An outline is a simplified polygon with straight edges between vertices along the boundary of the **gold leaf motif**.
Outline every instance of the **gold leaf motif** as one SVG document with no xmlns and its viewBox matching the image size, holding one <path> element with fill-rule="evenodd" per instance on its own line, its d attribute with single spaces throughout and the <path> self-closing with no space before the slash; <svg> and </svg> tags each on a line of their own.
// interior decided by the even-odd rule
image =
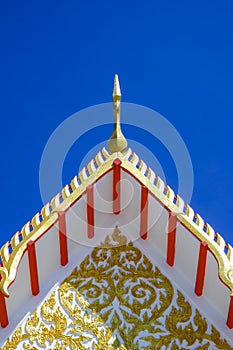
<svg viewBox="0 0 233 350">
<path fill-rule="evenodd" d="M 43 349 L 56 350 L 96 349 L 111 350 L 161 349 L 163 346 L 171 350 L 182 350 L 193 349 L 206 350 L 214 346 L 219 349 L 229 350 L 233 348 L 221 336 L 218 330 L 213 326 L 209 327 L 206 320 L 197 309 L 193 308 L 181 292 L 174 288 L 168 278 L 164 276 L 158 268 L 152 264 L 146 256 L 130 242 L 125 245 L 121 244 L 127 239 L 120 234 L 120 229 L 116 228 L 112 237 L 108 237 L 106 249 L 106 241 L 100 246 L 95 248 L 83 261 L 44 302 L 27 320 L 25 324 L 19 327 L 1 350 L 17 349 L 21 345 L 27 350 Z"/>
</svg>

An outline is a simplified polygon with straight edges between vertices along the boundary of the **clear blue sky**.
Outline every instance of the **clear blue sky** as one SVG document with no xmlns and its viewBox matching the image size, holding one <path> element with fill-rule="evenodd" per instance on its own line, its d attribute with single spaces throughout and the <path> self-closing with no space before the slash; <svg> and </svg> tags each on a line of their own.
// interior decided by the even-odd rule
<svg viewBox="0 0 233 350">
<path fill-rule="evenodd" d="M 0 246 L 6 241 L 41 209 L 42 203 L 40 196 L 38 178 L 40 158 L 47 140 L 54 129 L 67 117 L 85 107 L 111 101 L 113 75 L 119 73 L 124 101 L 148 106 L 165 116 L 176 128 L 185 142 L 190 153 L 194 170 L 194 189 L 191 206 L 233 245 L 232 226 L 233 168 L 232 161 L 233 139 L 232 123 L 233 115 L 233 1 L 170 0 L 126 1 L 20 1 L 2 2 L 0 13 L 1 56 L 0 63 L 1 136 L 0 140 L 1 158 L 1 207 Z M 163 165 L 170 187 L 176 187 L 176 181 L 163 148 L 152 146 L 152 150 Z M 78 155 L 71 151 L 64 169 L 64 182 L 68 182 L 76 173 Z M 88 151 L 89 143 L 87 138 L 83 141 L 84 153 Z M 102 129 L 98 141 L 107 137 Z M 141 142 L 139 133 L 136 138 Z"/>
</svg>

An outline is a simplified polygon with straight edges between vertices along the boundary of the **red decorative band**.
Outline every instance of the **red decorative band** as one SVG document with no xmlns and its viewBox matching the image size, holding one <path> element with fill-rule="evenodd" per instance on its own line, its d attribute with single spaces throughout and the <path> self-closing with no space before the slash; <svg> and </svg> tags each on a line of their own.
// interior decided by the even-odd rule
<svg viewBox="0 0 233 350">
<path fill-rule="evenodd" d="M 6 305 L 6 302 L 4 294 L 1 291 L 0 294 L 0 324 L 2 328 L 8 327 L 7 326 L 9 322 L 8 321 L 8 317 Z"/>
<path fill-rule="evenodd" d="M 171 212 L 169 212 L 168 227 L 167 249 L 167 263 L 169 266 L 173 266 L 174 265 L 175 257 L 176 239 L 176 234 L 177 218 L 175 213 Z"/>
<path fill-rule="evenodd" d="M 205 242 L 201 242 L 200 245 L 199 256 L 197 270 L 196 277 L 195 292 L 197 296 L 201 296 L 203 292 L 204 282 L 205 278 L 206 264 L 207 254 L 208 248 L 208 244 Z"/>
<path fill-rule="evenodd" d="M 87 198 L 87 220 L 88 238 L 90 239 L 94 237 L 94 194 L 93 185 L 89 185 L 86 190 Z"/>
<path fill-rule="evenodd" d="M 148 221 L 148 189 L 144 186 L 142 184 L 141 189 L 141 200 L 140 219 L 140 236 L 143 240 L 147 239 Z"/>
<path fill-rule="evenodd" d="M 230 296 L 230 301 L 228 314 L 227 323 L 226 323 L 229 328 L 232 329 L 233 327 L 233 295 Z"/>
<path fill-rule="evenodd" d="M 67 241 L 66 222 L 66 213 L 64 212 L 59 212 L 58 215 L 59 234 L 60 253 L 60 262 L 62 266 L 63 266 L 67 265 L 68 261 L 68 252 Z"/>
<path fill-rule="evenodd" d="M 118 159 L 115 159 L 113 163 L 114 167 L 113 168 L 113 213 L 117 215 L 119 214 L 121 209 L 120 208 L 120 187 L 121 173 L 121 169 L 120 164 L 121 166 L 121 160 L 117 158 Z"/>
<path fill-rule="evenodd" d="M 29 268 L 30 274 L 30 278 L 32 295 L 36 296 L 39 292 L 39 282 L 38 275 L 37 260 L 36 255 L 35 242 L 31 240 L 27 243 L 28 257 Z"/>
</svg>

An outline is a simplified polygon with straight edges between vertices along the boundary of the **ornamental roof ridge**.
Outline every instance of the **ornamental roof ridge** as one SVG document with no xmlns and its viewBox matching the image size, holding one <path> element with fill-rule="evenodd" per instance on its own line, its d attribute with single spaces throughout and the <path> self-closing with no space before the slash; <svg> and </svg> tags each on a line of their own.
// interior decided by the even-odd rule
<svg viewBox="0 0 233 350">
<path fill-rule="evenodd" d="M 30 240 L 35 241 L 45 234 L 48 229 L 57 222 L 59 212 L 68 210 L 85 192 L 87 187 L 99 179 L 108 172 L 112 170 L 114 166 L 114 161 L 117 157 L 121 162 L 120 167 L 138 180 L 141 184 L 145 186 L 154 197 L 168 210 L 176 214 L 178 221 L 192 233 L 197 239 L 208 243 L 209 249 L 216 259 L 218 263 L 218 270 L 219 276 L 223 283 L 231 290 L 233 296 L 233 248 L 229 243 L 227 246 L 222 236 L 218 233 L 207 223 L 206 223 L 199 214 L 195 214 L 193 210 L 189 205 L 184 203 L 183 199 L 177 194 L 156 175 L 153 170 L 129 148 L 126 140 L 121 131 L 120 124 L 120 110 L 121 92 L 117 74 L 114 80 L 113 98 L 114 114 L 114 128 L 113 133 L 108 143 L 108 149 L 104 148 L 80 171 L 78 175 L 73 178 L 70 184 L 65 186 L 62 191 L 52 198 L 51 202 L 45 204 L 41 211 L 34 216 L 31 221 L 27 222 L 23 227 L 20 232 L 16 232 L 9 242 L 6 242 L 0 250 L 0 273 L 1 277 L 0 284 L 0 291 L 9 296 L 8 289 L 10 285 L 14 280 L 16 276 L 18 266 L 23 255 L 27 248 L 27 244 Z"/>
<path fill-rule="evenodd" d="M 53 197 L 51 201 L 44 206 L 41 211 L 34 216 L 31 221 L 27 222 L 20 231 L 16 232 L 9 242 L 5 243 L 0 250 L 1 265 L 0 269 L 0 273 L 2 277 L 0 281 L 0 290 L 7 296 L 9 296 L 8 289 L 9 285 L 13 282 L 16 276 L 18 264 L 27 248 L 27 243 L 31 240 L 35 241 L 45 234 L 48 229 L 58 221 L 58 212 L 68 210 L 85 192 L 88 186 L 113 169 L 113 163 L 116 158 L 120 159 L 121 163 L 121 168 L 130 174 L 149 190 L 150 193 L 170 211 L 176 214 L 179 221 L 199 240 L 207 242 L 210 250 L 218 262 L 219 276 L 223 283 L 231 290 L 233 296 L 233 280 L 232 276 L 233 254 L 233 249 L 230 244 L 226 245 L 222 236 L 218 233 L 196 213 L 189 205 L 184 203 L 183 199 L 177 194 L 157 176 L 151 168 L 147 167 L 146 163 L 142 160 L 129 148 L 125 153 L 117 152 L 110 154 L 104 147 L 88 165 L 81 170 L 78 175 L 72 179 L 70 185 L 66 185 L 59 194 Z"/>
</svg>

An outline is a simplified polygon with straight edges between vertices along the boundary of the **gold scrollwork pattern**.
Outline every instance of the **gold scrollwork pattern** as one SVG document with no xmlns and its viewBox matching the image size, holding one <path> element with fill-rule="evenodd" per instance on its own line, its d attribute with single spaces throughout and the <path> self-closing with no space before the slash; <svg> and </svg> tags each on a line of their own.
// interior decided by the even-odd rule
<svg viewBox="0 0 233 350">
<path fill-rule="evenodd" d="M 126 239 L 116 227 L 113 237 L 107 237 L 101 246 L 95 248 L 71 274 L 50 295 L 43 303 L 13 334 L 3 346 L 2 350 L 18 349 L 20 345 L 26 350 L 49 349 L 61 350 L 66 349 L 93 349 L 108 350 L 117 349 L 121 350 L 166 349 L 174 350 L 181 349 L 193 349 L 200 350 L 221 349 L 228 350 L 233 349 L 226 340 L 222 339 L 220 332 L 203 317 L 199 311 L 191 306 L 182 293 L 173 286 L 167 277 L 162 274 L 139 249 L 131 243 L 126 244 Z"/>
</svg>

